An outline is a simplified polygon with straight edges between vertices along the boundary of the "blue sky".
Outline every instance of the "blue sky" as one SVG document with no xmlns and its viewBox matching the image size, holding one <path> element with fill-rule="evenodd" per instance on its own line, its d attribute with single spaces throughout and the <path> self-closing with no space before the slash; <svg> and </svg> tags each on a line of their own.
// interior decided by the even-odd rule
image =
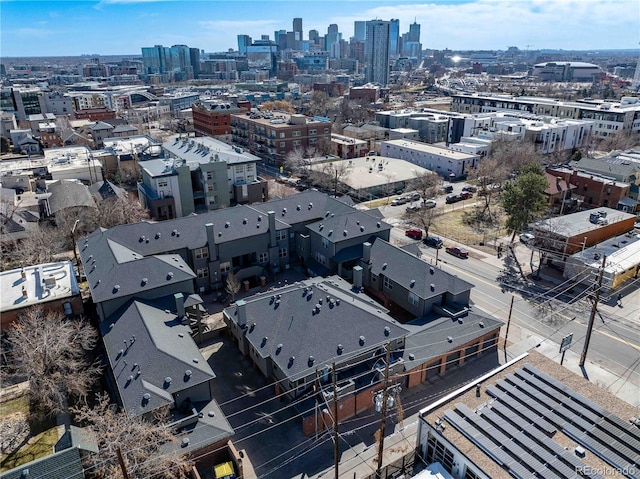
<svg viewBox="0 0 640 479">
<path fill-rule="evenodd" d="M 203 0 L 189 1 L 139 0 L 57 1 L 0 0 L 0 55 L 4 57 L 97 54 L 140 54 L 142 46 L 184 44 L 211 52 L 237 48 L 237 34 L 248 34 L 255 39 L 266 33 L 272 38 L 275 30 L 291 30 L 293 17 L 302 17 L 305 40 L 310 29 L 317 29 L 321 35 L 326 33 L 329 24 L 336 23 L 346 40 L 353 35 L 354 20 L 399 18 L 401 33 L 407 32 L 414 19 L 421 24 L 421 40 L 424 48 L 448 49 L 505 49 L 512 45 L 524 49 L 560 48 L 567 49 L 637 49 L 640 41 L 640 0 L 475 0 L 414 2 L 387 0 L 257 0 Z"/>
</svg>

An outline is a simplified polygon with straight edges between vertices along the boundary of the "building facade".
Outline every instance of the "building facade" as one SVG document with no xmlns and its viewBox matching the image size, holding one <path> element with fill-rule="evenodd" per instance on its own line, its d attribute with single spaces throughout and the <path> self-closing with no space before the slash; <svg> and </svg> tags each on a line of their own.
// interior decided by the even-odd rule
<svg viewBox="0 0 640 479">
<path fill-rule="evenodd" d="M 389 82 L 390 41 L 392 33 L 391 22 L 379 20 L 366 21 L 365 61 L 366 73 L 366 81 L 386 86 Z M 397 46 L 397 39 L 395 45 Z"/>
</svg>

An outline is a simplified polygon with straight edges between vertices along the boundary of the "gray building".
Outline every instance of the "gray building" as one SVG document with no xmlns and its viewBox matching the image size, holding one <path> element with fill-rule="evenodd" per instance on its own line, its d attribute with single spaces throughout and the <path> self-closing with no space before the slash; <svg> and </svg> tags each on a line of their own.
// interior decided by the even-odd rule
<svg viewBox="0 0 640 479">
<path fill-rule="evenodd" d="M 389 81 L 390 40 L 391 34 L 391 22 L 379 20 L 366 21 L 365 61 L 366 69 L 366 81 L 386 86 Z"/>
</svg>

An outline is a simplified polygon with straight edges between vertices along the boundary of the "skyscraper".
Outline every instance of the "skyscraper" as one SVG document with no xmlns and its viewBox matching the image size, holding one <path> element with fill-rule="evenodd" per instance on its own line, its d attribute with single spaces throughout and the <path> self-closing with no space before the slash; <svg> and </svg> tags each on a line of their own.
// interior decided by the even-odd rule
<svg viewBox="0 0 640 479">
<path fill-rule="evenodd" d="M 391 22 L 379 20 L 366 21 L 365 61 L 366 67 L 366 81 L 371 82 L 378 83 L 384 86 L 388 84 L 389 72 L 389 42 L 391 26 Z"/>
<path fill-rule="evenodd" d="M 239 35 L 237 36 L 238 42 L 238 50 L 240 54 L 246 55 L 247 50 L 247 46 L 248 46 L 252 44 L 252 39 L 250 36 L 246 35 Z"/>
<path fill-rule="evenodd" d="M 293 21 L 293 31 L 297 33 L 297 39 L 298 41 L 302 41 L 303 37 L 303 19 L 301 18 L 294 18 Z"/>
<path fill-rule="evenodd" d="M 364 42 L 366 38 L 366 22 L 364 21 L 354 21 L 354 38 L 360 41 Z"/>
<path fill-rule="evenodd" d="M 389 23 L 390 23 L 389 39 L 389 51 L 390 59 L 396 58 L 399 54 L 399 44 L 400 34 L 399 19 L 391 19 Z"/>
<path fill-rule="evenodd" d="M 421 54 L 422 46 L 420 42 L 420 24 L 417 24 L 414 20 L 414 23 L 410 25 L 410 28 L 409 32 L 402 35 L 401 52 L 402 55 L 412 58 L 416 58 L 421 59 Z"/>
</svg>

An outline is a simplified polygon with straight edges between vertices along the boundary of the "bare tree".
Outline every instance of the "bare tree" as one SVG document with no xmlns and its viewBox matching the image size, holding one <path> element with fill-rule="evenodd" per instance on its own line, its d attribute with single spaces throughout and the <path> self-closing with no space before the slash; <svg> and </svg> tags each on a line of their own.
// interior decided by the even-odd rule
<svg viewBox="0 0 640 479">
<path fill-rule="evenodd" d="M 545 159 L 536 151 L 535 144 L 519 140 L 507 140 L 499 138 L 492 142 L 490 156 L 496 163 L 496 171 L 493 175 L 495 183 L 501 184 L 507 178 L 509 174 L 519 172 L 523 165 L 534 163 L 541 165 Z"/>
<path fill-rule="evenodd" d="M 232 296 L 232 302 L 235 302 L 235 295 L 240 291 L 241 287 L 241 283 L 236 277 L 234 273 L 230 271 L 226 279 L 225 286 L 225 291 Z"/>
<path fill-rule="evenodd" d="M 470 172 L 470 178 L 476 180 L 478 189 L 478 200 L 482 205 L 477 212 L 475 220 L 481 222 L 486 222 L 490 223 L 495 219 L 491 207 L 499 190 L 499 186 L 507 177 L 506 169 L 498 163 L 498 160 L 491 158 L 486 158 L 481 161 L 476 169 Z"/>
<path fill-rule="evenodd" d="M 18 377 L 25 377 L 29 382 L 31 400 L 35 407 L 33 412 L 46 416 L 61 412 L 65 412 L 71 399 L 83 401 L 102 370 L 98 360 L 92 363 L 86 357 L 94 348 L 98 339 L 97 331 L 83 318 L 75 319 L 66 318 L 64 314 L 50 311 L 45 313 L 42 308 L 35 307 L 26 310 L 25 314 L 16 321 L 8 331 L 8 339 L 10 346 L 10 356 L 16 366 L 13 373 Z"/>
<path fill-rule="evenodd" d="M 90 473 L 89 477 L 98 479 L 120 477 L 121 473 L 118 457 L 118 449 L 122 454 L 129 476 L 134 478 L 186 479 L 191 465 L 187 457 L 176 452 L 168 452 L 170 443 L 177 440 L 173 430 L 167 426 L 169 419 L 165 411 L 160 411 L 152 422 L 139 416 L 129 416 L 124 412 L 118 411 L 115 405 L 110 404 L 107 394 L 100 394 L 93 409 L 86 406 L 72 409 L 76 420 L 81 424 L 85 424 L 93 431 L 98 443 L 98 453 L 87 456 L 85 466 Z"/>
<path fill-rule="evenodd" d="M 328 112 L 332 105 L 333 101 L 326 92 L 320 91 L 314 91 L 311 96 L 310 101 L 307 108 L 306 114 L 310 116 L 326 116 Z"/>
<path fill-rule="evenodd" d="M 11 249 L 11 263 L 15 265 L 24 266 L 47 263 L 55 261 L 56 255 L 62 251 L 64 240 L 69 237 L 62 238 L 56 229 L 50 226 L 44 225 L 39 226 L 27 238 L 23 239 Z M 66 234 L 71 235 L 70 231 Z"/>
<path fill-rule="evenodd" d="M 419 192 L 422 197 L 424 202 L 428 199 L 436 196 L 439 187 L 442 183 L 442 178 L 438 175 L 430 171 L 422 172 L 414 171 L 414 178 L 409 183 L 409 187 Z"/>
<path fill-rule="evenodd" d="M 340 160 L 341 161 L 331 161 L 318 164 L 313 169 L 313 173 L 312 177 L 315 183 L 319 185 L 326 190 L 333 190 L 334 195 L 337 196 L 339 192 L 344 193 L 345 191 L 344 182 L 348 179 L 351 169 L 349 162 Z"/>
<path fill-rule="evenodd" d="M 300 148 L 296 148 L 287 153 L 285 160 L 285 167 L 289 170 L 294 174 L 305 178 L 309 176 L 311 163 L 309 157 L 306 155 L 304 150 Z"/>
<path fill-rule="evenodd" d="M 425 231 L 425 235 L 428 236 L 429 235 L 429 231 L 434 219 L 441 214 L 436 212 L 436 208 L 423 208 L 425 207 L 415 210 L 409 210 L 404 214 L 404 218 L 410 221 L 415 224 L 419 225 Z"/>
<path fill-rule="evenodd" d="M 118 197 L 110 198 L 98 203 L 92 223 L 94 224 L 94 229 L 98 227 L 109 228 L 119 225 L 136 223 L 150 219 L 148 210 L 135 198 L 128 194 L 126 197 Z"/>
</svg>

